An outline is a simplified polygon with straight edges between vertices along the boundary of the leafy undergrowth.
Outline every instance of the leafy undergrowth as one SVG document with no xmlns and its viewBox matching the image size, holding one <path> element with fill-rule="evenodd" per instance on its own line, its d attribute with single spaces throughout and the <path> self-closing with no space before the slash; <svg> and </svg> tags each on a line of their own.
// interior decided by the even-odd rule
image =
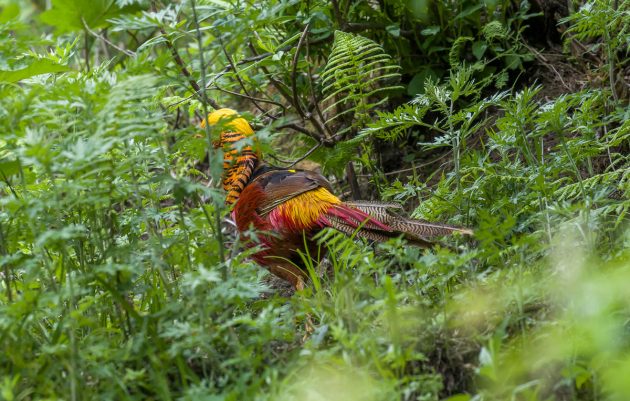
<svg viewBox="0 0 630 401">
<path fill-rule="evenodd" d="M 602 64 L 584 74 L 588 84 L 579 91 L 550 96 L 542 84 L 506 89 L 507 73 L 531 58 L 517 35 L 473 20 L 462 27 L 481 36 L 473 45 L 477 54 L 492 51 L 493 60 L 460 60 L 456 53 L 473 39 L 432 38 L 440 57 L 451 65 L 441 79 L 424 72 L 421 90 L 406 56 L 398 57 L 411 97 L 386 110 L 360 97 L 350 109 L 357 117 L 345 128 L 356 135 L 335 148 L 365 146 L 354 162 L 370 172 L 373 195 L 406 203 L 415 217 L 474 227 L 474 238 L 455 237 L 431 250 L 421 250 L 396 239 L 377 245 L 355 241 L 331 230 L 318 236 L 327 259 L 309 265 L 311 280 L 305 291 L 286 295 L 249 259 L 229 225 L 221 191 L 208 183 L 221 159 L 211 151 L 208 165 L 194 162 L 206 153 L 208 140 L 191 121 L 205 109 L 177 75 L 169 48 L 151 48 L 176 35 L 151 37 L 147 32 L 168 21 L 179 30 L 176 15 L 196 11 L 173 6 L 139 14 L 142 2 L 117 2 L 106 19 L 82 19 L 50 10 L 44 20 L 59 28 L 54 35 L 35 36 L 19 18 L 37 12 L 38 2 L 20 10 L 16 3 L 0 1 L 0 351 L 0 397 L 7 400 L 54 399 L 306 400 L 630 400 L 630 212 L 630 113 L 617 77 L 627 68 L 627 53 L 617 49 L 628 36 L 626 0 L 613 13 L 606 2 L 590 2 L 565 20 L 577 39 L 584 40 Z M 378 150 L 365 145 L 379 140 L 398 144 L 401 138 L 417 146 L 414 154 L 438 152 L 437 163 L 424 168 L 413 165 L 395 181 L 377 168 Z M 99 42 L 85 59 L 74 31 L 108 24 L 121 35 L 108 51 L 105 32 L 85 29 L 84 34 Z M 114 57 L 94 66 L 101 52 L 120 50 L 121 43 L 136 43 L 136 54 L 122 62 Z M 284 16 L 269 16 L 253 6 L 242 11 L 261 18 L 256 24 L 283 24 L 294 9 L 282 4 Z M 223 6 L 203 2 L 198 10 L 237 30 Z M 408 20 L 387 26 L 386 45 L 398 49 Z M 399 18 L 360 4 L 350 10 L 365 18 Z M 282 43 L 262 67 L 283 69 Z M 273 72 L 244 78 L 254 92 Z M 214 37 L 207 39 L 210 56 L 222 55 Z M 453 32 L 449 21 L 423 35 Z M 527 19 L 520 10 L 513 19 L 497 19 L 521 23 Z M 318 18 L 335 13 L 322 4 Z M 261 30 L 261 44 L 273 34 Z M 52 2 L 60 7 L 82 2 Z M 188 49 L 196 55 L 194 40 Z"/>
</svg>

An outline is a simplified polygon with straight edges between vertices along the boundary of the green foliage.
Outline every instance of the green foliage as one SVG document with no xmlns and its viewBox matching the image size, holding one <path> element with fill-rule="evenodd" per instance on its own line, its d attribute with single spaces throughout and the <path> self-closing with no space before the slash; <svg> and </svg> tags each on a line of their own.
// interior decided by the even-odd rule
<svg viewBox="0 0 630 401">
<path fill-rule="evenodd" d="M 100 28 L 107 24 L 107 20 L 137 9 L 137 7 L 131 6 L 121 7 L 119 3 L 127 3 L 114 0 L 54 0 L 52 3 L 52 8 L 41 14 L 40 18 L 42 22 L 55 27 L 58 33 L 63 33 L 86 29 L 86 25 L 88 28 Z"/>
<path fill-rule="evenodd" d="M 128 0 L 94 2 L 55 0 L 46 12 L 42 3 L 0 0 L 0 348 L 0 399 L 363 400 L 625 400 L 630 398 L 629 296 L 630 118 L 620 79 L 627 65 L 627 2 L 590 1 L 565 19 L 567 45 L 576 40 L 590 51 L 576 60 L 601 60 L 596 69 L 574 78 L 585 84 L 581 91 L 551 92 L 543 80 L 533 85 L 515 78 L 518 71 L 530 75 L 531 54 L 522 40 L 532 16 L 527 2 L 491 1 L 282 2 L 199 1 L 167 4 Z M 238 109 L 256 126 L 256 140 L 266 152 L 298 158 L 318 144 L 309 157 L 327 171 L 339 173 L 352 159 L 366 194 L 404 202 L 415 217 L 470 226 L 475 238 L 450 237 L 430 251 L 411 247 L 399 238 L 376 246 L 325 229 L 317 238 L 327 257 L 305 258 L 311 279 L 304 291 L 290 296 L 249 258 L 222 205 L 224 194 L 214 186 L 222 155 L 208 145 L 215 132 L 201 132 L 196 126 L 207 105 L 194 86 L 206 83 L 208 97 L 222 106 Z M 348 184 L 341 175 L 332 180 L 335 190 L 343 194 Z M 400 82 L 411 97 L 391 93 Z M 567 71 L 580 75 L 579 63 Z"/>
<path fill-rule="evenodd" d="M 624 79 L 621 71 L 628 66 L 628 60 L 630 44 L 630 2 L 625 0 L 620 2 L 598 1 L 591 1 L 581 6 L 579 10 L 563 19 L 562 22 L 571 24 L 567 32 L 567 44 L 574 39 L 586 42 L 589 50 L 597 52 L 603 47 L 603 54 L 607 62 L 599 66 L 608 77 L 612 94 L 617 101 L 621 91 L 622 96 L 628 92 L 622 83 Z"/>
<path fill-rule="evenodd" d="M 336 31 L 332 50 L 321 77 L 322 90 L 326 97 L 322 102 L 330 104 L 322 111 L 338 110 L 325 123 L 330 124 L 341 117 L 355 124 L 350 124 L 337 131 L 337 135 L 341 135 L 355 126 L 360 126 L 369 116 L 368 112 L 389 99 L 382 92 L 394 90 L 403 87 L 388 85 L 388 82 L 399 79 L 398 66 L 392 63 L 391 59 L 378 44 L 364 37 Z"/>
<path fill-rule="evenodd" d="M 18 70 L 8 71 L 0 71 L 0 82 L 13 83 L 38 75 L 45 74 L 68 71 L 69 69 L 67 66 L 61 65 L 46 59 L 43 59 L 35 61 L 27 67 Z"/>
</svg>

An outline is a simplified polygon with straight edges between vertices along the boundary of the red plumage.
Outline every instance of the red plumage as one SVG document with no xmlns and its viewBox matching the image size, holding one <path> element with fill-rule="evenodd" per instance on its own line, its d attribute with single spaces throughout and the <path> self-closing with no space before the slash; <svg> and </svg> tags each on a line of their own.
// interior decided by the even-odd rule
<svg viewBox="0 0 630 401">
<path fill-rule="evenodd" d="M 314 172 L 270 167 L 259 161 L 259 155 L 249 147 L 238 148 L 234 145 L 237 141 L 254 133 L 244 119 L 237 117 L 233 110 L 221 109 L 209 115 L 207 121 L 214 125 L 224 118 L 230 118 L 227 127 L 237 131 L 223 131 L 219 145 L 224 147 L 225 158 L 224 163 L 225 173 L 223 183 L 228 195 L 225 203 L 234 204 L 233 216 L 242 239 L 250 245 L 255 245 L 248 234 L 252 230 L 256 231 L 262 250 L 253 255 L 253 259 L 259 264 L 266 267 L 274 274 L 290 282 L 297 288 L 301 288 L 307 275 L 300 252 L 308 251 L 310 255 L 320 254 L 312 237 L 325 227 L 331 227 L 345 233 L 376 241 L 384 241 L 390 238 L 402 236 L 415 245 L 430 246 L 428 239 L 457 232 L 471 234 L 471 230 L 438 223 L 430 223 L 401 216 L 402 207 L 396 203 L 363 201 L 343 202 L 335 196 L 329 183 L 321 174 Z"/>
</svg>

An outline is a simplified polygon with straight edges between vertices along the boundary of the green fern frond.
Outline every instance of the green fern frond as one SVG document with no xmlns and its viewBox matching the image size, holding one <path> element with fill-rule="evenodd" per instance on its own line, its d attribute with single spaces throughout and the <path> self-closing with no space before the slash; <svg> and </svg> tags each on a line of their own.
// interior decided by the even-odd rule
<svg viewBox="0 0 630 401">
<path fill-rule="evenodd" d="M 627 170 L 618 170 L 610 172 L 595 175 L 591 177 L 584 179 L 579 183 L 575 183 L 558 185 L 559 188 L 555 191 L 554 196 L 559 201 L 580 199 L 583 190 L 592 193 L 605 188 L 623 190 L 630 182 L 630 172 Z"/>
<path fill-rule="evenodd" d="M 391 84 L 400 78 L 398 71 L 400 67 L 392 62 L 391 56 L 385 53 L 381 46 L 371 40 L 361 36 L 340 31 L 336 31 L 332 52 L 321 76 L 321 83 L 323 87 L 323 92 L 326 97 L 323 102 L 328 105 L 323 109 L 325 113 L 332 113 L 325 123 L 329 124 L 345 116 L 354 121 L 364 121 L 368 116 L 369 111 L 386 101 L 386 97 L 374 100 L 375 95 L 403 87 Z M 349 130 L 352 126 L 346 126 L 336 132 L 342 134 Z"/>
<path fill-rule="evenodd" d="M 483 35 L 487 42 L 491 42 L 497 39 L 504 39 L 508 37 L 509 33 L 502 23 L 498 21 L 491 21 L 484 26 L 482 30 Z"/>
<path fill-rule="evenodd" d="M 454 42 L 449 52 L 449 62 L 451 67 L 455 68 L 460 62 L 460 57 L 459 53 L 464 44 L 468 42 L 474 41 L 474 37 L 458 37 Z"/>
<path fill-rule="evenodd" d="M 606 146 L 610 147 L 611 146 L 619 146 L 625 143 L 630 143 L 630 120 L 625 120 L 620 127 L 615 130 L 610 131 L 604 138 L 606 142 Z"/>
</svg>

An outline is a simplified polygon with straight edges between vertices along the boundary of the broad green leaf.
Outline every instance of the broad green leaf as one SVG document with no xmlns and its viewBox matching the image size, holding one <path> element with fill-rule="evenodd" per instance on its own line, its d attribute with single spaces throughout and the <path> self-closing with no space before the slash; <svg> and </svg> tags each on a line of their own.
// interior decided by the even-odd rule
<svg viewBox="0 0 630 401">
<path fill-rule="evenodd" d="M 85 25 L 91 28 L 97 28 L 107 25 L 107 20 L 118 16 L 125 13 L 139 10 L 138 5 L 133 5 L 122 8 L 118 6 L 114 0 L 53 0 L 52 8 L 41 14 L 40 18 L 42 22 L 55 27 L 58 33 L 70 32 L 85 29 Z"/>
<path fill-rule="evenodd" d="M 409 6 L 414 16 L 419 20 L 425 22 L 429 22 L 430 12 L 430 0 L 414 0 L 409 2 Z"/>
<path fill-rule="evenodd" d="M 482 41 L 477 41 L 473 43 L 472 48 L 472 52 L 478 61 L 482 58 L 488 46 L 486 42 Z"/>
<path fill-rule="evenodd" d="M 424 93 L 424 85 L 428 77 L 434 80 L 438 79 L 438 74 L 433 70 L 429 67 L 426 68 L 424 68 L 412 78 L 407 87 L 407 94 L 412 96 Z"/>
<path fill-rule="evenodd" d="M 440 26 L 435 25 L 426 28 L 421 31 L 420 34 L 424 36 L 432 36 L 440 32 L 441 29 Z"/>
<path fill-rule="evenodd" d="M 443 401 L 467 401 L 471 400 L 471 396 L 468 394 L 457 394 L 446 399 Z"/>
<path fill-rule="evenodd" d="M 4 179 L 19 173 L 20 169 L 20 164 L 18 160 L 0 159 L 0 179 Z"/>
<path fill-rule="evenodd" d="M 510 54 L 511 55 L 506 55 L 505 59 L 505 63 L 507 67 L 507 68 L 512 70 L 521 67 L 522 63 L 522 59 L 518 55 L 514 55 Z"/>
<path fill-rule="evenodd" d="M 0 24 L 5 23 L 13 19 L 18 16 L 19 16 L 20 10 L 19 6 L 15 3 L 11 3 L 2 7 L 0 10 Z"/>
<path fill-rule="evenodd" d="M 462 10 L 454 19 L 455 20 L 463 19 L 477 12 L 483 8 L 484 4 L 480 3 L 473 6 L 468 7 Z"/>
<path fill-rule="evenodd" d="M 388 26 L 387 25 L 386 29 L 388 33 L 395 37 L 399 37 L 400 35 L 400 25 L 398 24 L 393 24 Z"/>
<path fill-rule="evenodd" d="M 43 74 L 68 71 L 71 69 L 66 66 L 58 64 L 48 59 L 37 60 L 27 67 L 19 70 L 5 71 L 0 70 L 0 82 L 14 83 L 24 79 Z"/>
</svg>

